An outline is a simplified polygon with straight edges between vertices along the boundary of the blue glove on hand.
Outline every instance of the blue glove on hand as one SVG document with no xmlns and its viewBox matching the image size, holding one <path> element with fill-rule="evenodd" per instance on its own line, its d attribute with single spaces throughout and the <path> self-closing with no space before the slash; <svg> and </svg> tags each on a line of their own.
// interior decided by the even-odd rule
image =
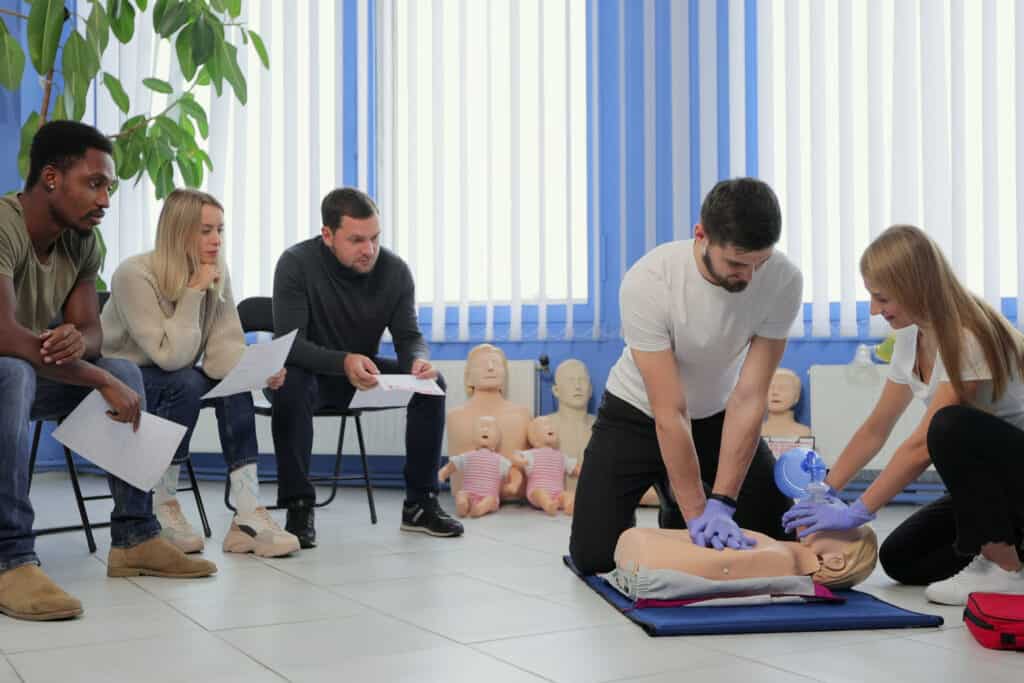
<svg viewBox="0 0 1024 683">
<path fill-rule="evenodd" d="M 837 498 L 829 498 L 824 502 L 814 503 L 807 501 L 799 502 L 783 515 L 782 522 L 787 533 L 799 527 L 806 527 L 797 535 L 802 538 L 819 531 L 852 529 L 874 519 L 875 515 L 868 511 L 859 497 L 850 507 Z"/>
<path fill-rule="evenodd" d="M 744 535 L 732 517 L 735 512 L 735 508 L 715 499 L 709 499 L 706 504 L 705 511 L 698 517 L 686 523 L 693 543 L 700 547 L 712 547 L 717 550 L 722 550 L 727 547 L 734 549 L 748 549 L 756 545 L 756 540 Z"/>
</svg>

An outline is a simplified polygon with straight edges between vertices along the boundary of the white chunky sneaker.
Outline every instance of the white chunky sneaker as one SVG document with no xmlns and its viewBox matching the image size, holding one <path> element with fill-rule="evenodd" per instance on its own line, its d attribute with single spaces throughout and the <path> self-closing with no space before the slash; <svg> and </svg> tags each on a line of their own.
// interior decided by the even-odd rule
<svg viewBox="0 0 1024 683">
<path fill-rule="evenodd" d="M 184 515 L 177 500 L 173 499 L 157 506 L 155 512 L 158 521 L 162 527 L 160 535 L 185 553 L 194 553 L 201 552 L 204 547 L 204 538 L 196 532 Z"/>
<path fill-rule="evenodd" d="M 296 536 L 282 529 L 271 516 L 265 507 L 258 507 L 254 512 L 242 515 L 236 514 L 232 521 L 231 527 L 223 542 L 223 552 L 242 553 L 253 553 L 261 557 L 278 557 L 294 553 L 300 549 L 299 541 Z"/>
<path fill-rule="evenodd" d="M 987 592 L 1017 594 L 1024 594 L 1024 570 L 1011 572 L 1005 570 L 978 554 L 965 569 L 948 579 L 928 585 L 925 590 L 925 594 L 929 601 L 947 605 L 965 605 L 970 592 Z"/>
</svg>

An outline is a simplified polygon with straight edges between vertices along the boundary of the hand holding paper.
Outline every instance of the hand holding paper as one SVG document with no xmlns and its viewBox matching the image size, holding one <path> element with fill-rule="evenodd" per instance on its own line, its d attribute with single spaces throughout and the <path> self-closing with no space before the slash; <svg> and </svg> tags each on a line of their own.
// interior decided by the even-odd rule
<svg viewBox="0 0 1024 683">
<path fill-rule="evenodd" d="M 367 390 L 356 390 L 349 407 L 353 409 L 364 408 L 401 407 L 407 405 L 414 393 L 419 393 L 438 396 L 443 396 L 444 392 L 434 379 L 419 379 L 411 375 L 394 374 L 396 375 L 377 375 L 377 385 Z"/>
<path fill-rule="evenodd" d="M 99 391 L 92 391 L 72 412 L 52 434 L 55 439 L 120 479 L 144 491 L 152 489 L 166 470 L 187 429 L 183 426 L 145 412 L 141 413 L 137 430 L 129 423 L 114 421 L 108 414 L 108 405 Z"/>
<path fill-rule="evenodd" d="M 205 399 L 216 398 L 261 389 L 266 386 L 269 378 L 282 370 L 298 330 L 294 330 L 282 337 L 266 343 L 247 346 L 241 359 L 226 377 L 201 398 Z"/>
</svg>

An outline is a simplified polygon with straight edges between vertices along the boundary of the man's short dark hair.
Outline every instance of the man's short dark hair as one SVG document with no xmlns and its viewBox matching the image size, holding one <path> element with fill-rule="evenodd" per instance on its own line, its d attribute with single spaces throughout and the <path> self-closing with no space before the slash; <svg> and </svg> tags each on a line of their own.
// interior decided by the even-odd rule
<svg viewBox="0 0 1024 683">
<path fill-rule="evenodd" d="M 111 141 L 102 133 L 92 126 L 80 122 L 67 120 L 59 120 L 49 122 L 40 127 L 33 138 L 30 150 L 30 165 L 25 187 L 28 191 L 38 182 L 44 167 L 50 165 L 64 172 L 76 162 L 84 157 L 89 149 L 96 149 L 112 155 L 113 149 Z"/>
<path fill-rule="evenodd" d="M 333 190 L 325 196 L 321 204 L 322 224 L 334 231 L 340 227 L 342 218 L 346 216 L 357 219 L 364 219 L 378 214 L 376 203 L 364 192 L 356 188 L 346 187 Z"/>
<path fill-rule="evenodd" d="M 731 245 L 744 251 L 756 251 L 770 248 L 778 242 L 781 234 L 781 213 L 776 195 L 769 185 L 755 178 L 737 178 L 718 182 L 705 197 L 701 209 L 701 223 L 711 243 L 722 246 Z"/>
</svg>

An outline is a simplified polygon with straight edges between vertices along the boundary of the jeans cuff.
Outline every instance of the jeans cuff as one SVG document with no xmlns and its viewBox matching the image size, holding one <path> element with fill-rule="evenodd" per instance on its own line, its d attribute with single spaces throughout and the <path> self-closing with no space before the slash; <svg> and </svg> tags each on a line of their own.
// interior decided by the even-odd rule
<svg viewBox="0 0 1024 683">
<path fill-rule="evenodd" d="M 34 552 L 29 554 L 17 556 L 12 558 L 0 560 L 0 573 L 8 571 L 27 564 L 31 564 L 40 565 L 40 561 Z"/>
<path fill-rule="evenodd" d="M 258 465 L 258 457 L 254 458 L 246 458 L 232 463 L 228 463 L 228 470 L 229 474 L 243 467 L 250 465 Z"/>
<path fill-rule="evenodd" d="M 112 539 L 111 546 L 118 548 L 130 548 L 156 537 L 160 534 L 160 528 L 154 517 L 152 524 L 148 523 L 137 527 L 132 528 L 127 532 L 112 529 Z"/>
</svg>

